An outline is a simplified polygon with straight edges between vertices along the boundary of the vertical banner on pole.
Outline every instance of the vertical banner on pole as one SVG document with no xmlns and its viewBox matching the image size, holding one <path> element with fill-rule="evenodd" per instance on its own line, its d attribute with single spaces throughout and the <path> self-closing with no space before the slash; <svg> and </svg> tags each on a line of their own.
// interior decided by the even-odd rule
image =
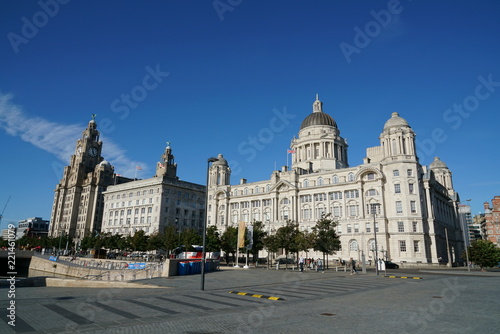
<svg viewBox="0 0 500 334">
<path fill-rule="evenodd" d="M 247 250 L 251 250 L 253 247 L 253 227 L 251 224 L 248 228 L 247 233 L 247 239 L 249 242 L 247 246 Z"/>
<path fill-rule="evenodd" d="M 238 240 L 237 247 L 238 249 L 244 247 L 245 245 L 245 222 L 241 221 L 239 224 L 238 233 Z"/>
</svg>

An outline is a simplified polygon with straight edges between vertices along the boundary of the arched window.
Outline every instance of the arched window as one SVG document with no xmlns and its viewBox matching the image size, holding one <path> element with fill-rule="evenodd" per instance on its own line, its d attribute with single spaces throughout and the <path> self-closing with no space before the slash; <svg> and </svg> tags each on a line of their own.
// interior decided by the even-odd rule
<svg viewBox="0 0 500 334">
<path fill-rule="evenodd" d="M 308 181 L 307 179 L 303 181 L 303 187 L 306 188 L 304 187 L 309 187 L 309 179 Z"/>
<path fill-rule="evenodd" d="M 354 181 L 354 175 L 352 172 L 348 174 L 348 180 L 349 182 Z"/>
<path fill-rule="evenodd" d="M 265 209 L 264 214 L 264 220 L 266 221 L 270 221 L 271 213 L 270 209 Z"/>
<path fill-rule="evenodd" d="M 259 186 L 255 187 L 254 193 L 257 194 L 259 193 L 259 187 L 257 187 Z"/>
<path fill-rule="evenodd" d="M 332 184 L 337 184 L 339 183 L 339 179 L 337 175 L 334 175 L 332 178 Z"/>
<path fill-rule="evenodd" d="M 319 186 L 324 184 L 323 178 L 321 177 L 319 177 L 317 181 L 317 185 L 319 185 Z"/>
<path fill-rule="evenodd" d="M 260 211 L 258 209 L 254 209 L 256 210 L 253 210 L 252 215 L 252 220 L 255 221 L 260 221 Z"/>
<path fill-rule="evenodd" d="M 356 240 L 352 240 L 349 244 L 349 250 L 352 251 L 358 251 L 358 242 Z"/>
<path fill-rule="evenodd" d="M 269 183 L 267 186 L 266 184 L 266 192 L 269 192 L 271 187 L 270 187 Z"/>
<path fill-rule="evenodd" d="M 243 193 L 244 195 L 248 195 L 248 188 L 244 188 L 244 192 Z"/>
</svg>

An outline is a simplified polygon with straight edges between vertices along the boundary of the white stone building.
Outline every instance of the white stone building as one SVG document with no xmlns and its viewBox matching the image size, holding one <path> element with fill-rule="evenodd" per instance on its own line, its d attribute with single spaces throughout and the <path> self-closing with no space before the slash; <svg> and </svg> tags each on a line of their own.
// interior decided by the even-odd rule
<svg viewBox="0 0 500 334">
<path fill-rule="evenodd" d="M 157 164 L 155 177 L 147 179 L 133 181 L 121 184 L 108 186 L 107 190 L 103 192 L 104 198 L 103 223 L 100 231 L 106 233 L 132 235 L 137 231 L 142 230 L 148 235 L 158 232 L 163 233 L 165 227 L 169 225 L 175 226 L 180 230 L 193 228 L 201 232 L 203 228 L 205 205 L 205 186 L 179 180 L 176 174 L 177 165 L 174 161 L 171 148 L 167 146 L 161 160 Z"/>
<path fill-rule="evenodd" d="M 347 142 L 342 137 L 334 119 L 323 111 L 322 102 L 317 99 L 313 104 L 313 112 L 304 119 L 297 137 L 291 141 L 292 165 L 290 171 L 284 166 L 281 171 L 273 171 L 269 180 L 248 183 L 243 178 L 238 185 L 230 185 L 230 167 L 221 154 L 211 166 L 209 172 L 209 182 L 208 225 L 215 225 L 222 232 L 229 226 L 237 226 L 238 222 L 263 221 L 271 233 L 289 221 L 298 222 L 301 229 L 310 231 L 323 214 L 330 213 L 339 223 L 337 229 L 342 249 L 333 256 L 344 259 L 355 258 L 360 260 L 363 253 L 368 261 L 374 259 L 375 225 L 379 253 L 377 257 L 408 265 L 448 263 L 451 256 L 451 262 L 459 262 L 463 246 L 463 239 L 458 214 L 459 198 L 453 187 L 452 174 L 445 164 L 437 158 L 428 166 L 421 165 L 416 154 L 415 134 L 407 121 L 395 113 L 385 123 L 380 137 L 380 146 L 368 148 L 363 164 L 351 167 L 348 163 Z M 309 251 L 310 256 L 320 256 Z"/>
</svg>

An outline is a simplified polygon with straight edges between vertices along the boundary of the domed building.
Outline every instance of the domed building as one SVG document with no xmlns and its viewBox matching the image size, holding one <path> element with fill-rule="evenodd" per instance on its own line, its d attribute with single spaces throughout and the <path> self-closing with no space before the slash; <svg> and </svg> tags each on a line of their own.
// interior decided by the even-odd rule
<svg viewBox="0 0 500 334">
<path fill-rule="evenodd" d="M 380 146 L 368 148 L 362 164 L 350 167 L 348 160 L 348 146 L 346 140 L 341 136 L 338 124 L 331 116 L 323 111 L 323 103 L 316 97 L 312 107 L 312 113 L 306 116 L 301 125 L 297 137 L 291 140 L 292 163 L 291 168 L 283 167 L 281 171 L 273 171 L 269 180 L 249 182 L 242 178 L 237 185 L 230 185 L 230 167 L 221 154 L 209 170 L 208 207 L 207 220 L 209 225 L 215 225 L 221 233 L 229 226 L 236 226 L 243 221 L 247 226 L 256 221 L 262 221 L 268 232 L 272 233 L 289 221 L 298 223 L 301 230 L 310 232 L 322 216 L 329 213 L 338 223 L 336 230 L 341 242 L 341 248 L 333 257 L 338 260 L 353 258 L 373 264 L 375 258 L 389 260 L 404 266 L 451 264 L 462 260 L 463 240 L 457 213 L 459 198 L 453 187 L 451 172 L 445 164 L 437 158 L 429 167 L 421 165 L 416 154 L 415 133 L 407 121 L 395 111 L 385 123 L 379 136 Z M 307 257 L 322 258 L 322 254 L 309 250 Z"/>
</svg>

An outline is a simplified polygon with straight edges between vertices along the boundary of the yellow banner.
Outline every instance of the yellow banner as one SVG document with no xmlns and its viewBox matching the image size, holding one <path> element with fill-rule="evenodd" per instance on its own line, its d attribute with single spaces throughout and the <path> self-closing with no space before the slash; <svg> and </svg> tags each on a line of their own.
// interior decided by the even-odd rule
<svg viewBox="0 0 500 334">
<path fill-rule="evenodd" d="M 240 248 L 241 248 L 245 246 L 245 222 L 241 221 L 239 224 L 238 233 L 238 240 L 237 247 Z"/>
</svg>

